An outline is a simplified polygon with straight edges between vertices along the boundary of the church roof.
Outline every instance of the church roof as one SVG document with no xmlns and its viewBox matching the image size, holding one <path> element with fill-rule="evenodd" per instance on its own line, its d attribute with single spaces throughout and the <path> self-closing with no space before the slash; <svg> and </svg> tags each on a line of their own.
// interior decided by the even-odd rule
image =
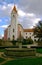
<svg viewBox="0 0 42 65">
<path fill-rule="evenodd" d="M 33 32 L 35 30 L 33 29 L 24 29 L 24 32 Z"/>
<path fill-rule="evenodd" d="M 17 24 L 20 25 L 22 28 L 23 30 L 23 26 L 21 24 Z"/>
<path fill-rule="evenodd" d="M 14 4 L 13 11 L 15 11 L 17 14 L 17 10 L 15 5 Z"/>
</svg>

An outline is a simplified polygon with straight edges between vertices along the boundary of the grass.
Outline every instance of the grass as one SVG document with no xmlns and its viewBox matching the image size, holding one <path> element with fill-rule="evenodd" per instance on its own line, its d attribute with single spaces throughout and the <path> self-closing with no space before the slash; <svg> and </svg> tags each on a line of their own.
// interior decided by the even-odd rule
<svg viewBox="0 0 42 65">
<path fill-rule="evenodd" d="M 42 57 L 37 58 L 39 57 L 35 58 L 31 58 L 27 57 L 29 58 L 24 58 L 15 60 L 9 61 L 6 63 L 2 65 L 42 65 Z"/>
<path fill-rule="evenodd" d="M 5 52 L 7 50 L 3 49 L 0 49 L 0 52 Z"/>
<path fill-rule="evenodd" d="M 37 48 L 36 51 L 38 53 L 42 53 L 42 48 Z"/>
<path fill-rule="evenodd" d="M 6 60 L 2 58 L 0 58 L 0 59 L 0 63 L 4 61 Z"/>
</svg>

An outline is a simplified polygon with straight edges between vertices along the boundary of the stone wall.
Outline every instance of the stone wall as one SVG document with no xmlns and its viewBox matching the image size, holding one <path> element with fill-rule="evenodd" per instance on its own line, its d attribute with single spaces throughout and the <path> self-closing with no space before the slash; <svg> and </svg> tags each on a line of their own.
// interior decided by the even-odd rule
<svg viewBox="0 0 42 65">
<path fill-rule="evenodd" d="M 7 56 L 8 56 L 12 57 L 10 56 L 15 57 L 16 56 L 17 57 L 21 57 L 32 56 L 36 56 L 36 49 L 29 48 L 31 49 L 25 48 L 7 48 L 5 53 L 3 53 Z"/>
</svg>

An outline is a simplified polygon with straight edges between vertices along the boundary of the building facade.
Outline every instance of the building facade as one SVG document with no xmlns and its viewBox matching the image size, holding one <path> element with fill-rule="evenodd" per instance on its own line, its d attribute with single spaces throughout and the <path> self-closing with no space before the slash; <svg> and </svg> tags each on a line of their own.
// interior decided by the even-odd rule
<svg viewBox="0 0 42 65">
<path fill-rule="evenodd" d="M 34 37 L 33 33 L 34 29 L 23 29 L 22 25 L 18 23 L 18 12 L 16 8 L 16 6 L 14 6 L 12 11 L 11 14 L 11 23 L 8 27 L 4 32 L 4 39 L 9 40 L 7 39 L 12 40 L 14 40 L 12 39 L 17 40 L 19 37 L 21 33 L 21 36 L 25 39 L 29 38 L 29 37 L 33 39 L 33 41 L 38 39 Z"/>
<path fill-rule="evenodd" d="M 4 40 L 7 40 L 8 34 L 8 28 L 4 30 Z"/>
</svg>

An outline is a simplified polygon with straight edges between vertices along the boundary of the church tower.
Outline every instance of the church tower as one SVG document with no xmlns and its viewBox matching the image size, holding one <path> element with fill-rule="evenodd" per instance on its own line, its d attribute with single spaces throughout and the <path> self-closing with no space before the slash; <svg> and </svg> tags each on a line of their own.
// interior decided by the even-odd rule
<svg viewBox="0 0 42 65">
<path fill-rule="evenodd" d="M 14 40 L 12 39 L 17 40 L 18 36 L 18 22 L 17 18 L 18 20 L 18 15 L 17 10 L 15 4 L 14 6 L 11 13 L 11 32 L 10 39 L 12 40 Z"/>
</svg>

